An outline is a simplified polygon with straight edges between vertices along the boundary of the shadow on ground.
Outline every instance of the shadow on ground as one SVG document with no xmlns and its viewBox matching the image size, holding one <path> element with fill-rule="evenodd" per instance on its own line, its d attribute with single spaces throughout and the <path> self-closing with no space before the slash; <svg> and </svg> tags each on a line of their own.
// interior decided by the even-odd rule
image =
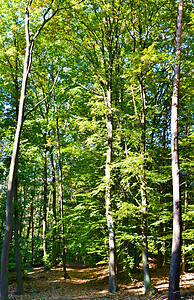
<svg viewBox="0 0 194 300">
<path fill-rule="evenodd" d="M 89 268 L 82 265 L 69 264 L 67 269 L 70 279 L 64 279 L 62 267 L 57 267 L 45 272 L 43 267 L 34 268 L 28 273 L 28 277 L 24 282 L 24 288 L 25 294 L 22 296 L 15 295 L 16 287 L 15 281 L 9 288 L 10 299 L 18 299 L 22 300 L 33 299 L 39 300 L 46 299 L 50 300 L 53 299 L 59 300 L 84 299 L 101 299 L 105 300 L 110 299 L 123 299 L 134 300 L 140 299 L 165 300 L 167 299 L 168 279 L 169 270 L 167 268 L 158 270 L 153 268 L 151 271 L 152 279 L 152 283 L 158 290 L 158 294 L 148 297 L 143 295 L 143 287 L 142 274 L 136 274 L 130 281 L 129 277 L 123 276 L 121 280 L 118 281 L 118 291 L 114 295 L 108 292 L 108 266 L 98 266 L 94 268 Z M 181 275 L 181 294 L 183 299 L 194 300 L 194 273 L 185 273 Z"/>
</svg>

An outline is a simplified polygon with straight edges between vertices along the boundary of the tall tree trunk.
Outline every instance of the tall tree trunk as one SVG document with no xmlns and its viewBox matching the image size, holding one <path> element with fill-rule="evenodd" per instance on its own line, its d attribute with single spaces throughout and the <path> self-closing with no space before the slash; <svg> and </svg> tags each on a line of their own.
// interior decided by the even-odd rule
<svg viewBox="0 0 194 300">
<path fill-rule="evenodd" d="M 141 142 L 140 149 L 142 162 L 141 166 L 140 183 L 141 198 L 142 210 L 142 259 L 143 263 L 144 285 L 144 292 L 145 294 L 149 294 L 152 286 L 151 285 L 151 279 L 149 270 L 148 259 L 148 251 L 147 230 L 147 198 L 146 187 L 145 166 L 145 142 L 146 136 L 145 138 L 146 130 L 146 102 L 145 93 L 142 81 L 140 78 L 140 88 L 142 103 L 141 125 Z"/>
<path fill-rule="evenodd" d="M 109 261 L 109 292 L 116 292 L 117 287 L 116 278 L 116 267 L 115 246 L 115 239 L 114 224 L 111 211 L 111 168 L 112 150 L 113 130 L 112 103 L 112 94 L 111 87 L 109 86 L 107 91 L 106 104 L 106 111 L 107 109 L 106 118 L 106 123 L 108 134 L 108 144 L 106 160 L 106 167 L 105 171 L 106 185 L 105 197 L 106 211 L 106 216 L 108 228 L 109 238 L 109 256 L 110 254 Z"/>
<path fill-rule="evenodd" d="M 39 27 L 36 32 L 32 38 L 30 38 L 29 29 L 29 14 L 28 5 L 31 5 L 32 1 L 29 1 L 25 8 L 25 22 L 26 44 L 26 48 L 24 64 L 22 83 L 20 98 L 18 117 L 17 125 L 15 134 L 14 143 L 11 161 L 10 165 L 7 191 L 6 208 L 6 226 L 3 243 L 1 257 L 1 270 L 0 293 L 0 300 L 8 299 L 8 274 L 9 254 L 10 244 L 12 235 L 13 217 L 13 201 L 14 183 L 16 168 L 16 164 L 18 159 L 20 139 L 23 125 L 24 117 L 24 109 L 26 94 L 28 78 L 30 72 L 32 59 L 32 55 L 34 46 L 34 42 L 40 33 L 44 26 L 57 12 L 59 8 L 57 7 L 50 15 L 50 8 L 44 16 L 42 23 Z"/>
<path fill-rule="evenodd" d="M 34 255 L 34 205 L 35 191 L 36 185 L 35 187 L 36 173 L 36 168 L 34 172 L 33 184 L 31 194 L 31 200 L 30 211 L 31 227 L 31 265 L 33 265 Z"/>
<path fill-rule="evenodd" d="M 33 222 L 33 207 L 34 191 L 32 190 L 31 200 L 30 211 L 29 221 L 28 224 L 26 238 L 26 247 L 28 247 L 28 240 L 30 237 L 31 222 L 32 224 Z M 34 189 L 34 186 L 31 188 Z"/>
<path fill-rule="evenodd" d="M 133 89 L 133 85 L 131 85 L 131 88 L 133 101 L 135 113 L 139 120 L 139 122 L 141 129 L 141 134 L 140 151 L 142 163 L 141 164 L 141 168 L 139 176 L 140 189 L 141 195 L 141 216 L 142 238 L 142 260 L 143 264 L 144 284 L 144 292 L 145 294 L 149 294 L 153 289 L 151 283 L 151 279 L 149 270 L 148 259 L 148 252 L 147 229 L 147 198 L 146 187 L 145 164 L 145 153 L 146 131 L 146 99 L 142 78 L 142 76 L 138 78 L 140 83 L 140 90 L 142 105 L 142 109 L 141 114 L 138 112 L 137 108 L 137 104 L 135 99 L 135 95 Z"/>
<path fill-rule="evenodd" d="M 55 267 L 56 265 L 56 246 L 57 248 L 56 241 L 56 226 L 57 222 L 56 218 L 57 213 L 56 215 L 56 165 L 53 157 L 53 153 L 51 151 L 51 157 L 52 175 L 52 185 L 53 203 L 52 207 L 53 209 L 53 234 L 52 257 L 52 262 Z"/>
<path fill-rule="evenodd" d="M 147 199 L 146 188 L 145 173 L 144 166 L 142 166 L 142 170 L 141 171 L 142 173 L 140 177 L 141 178 L 140 187 L 141 194 L 142 214 L 142 259 L 143 265 L 144 285 L 144 294 L 148 294 L 150 293 L 151 285 L 151 279 L 149 270 L 148 257 L 148 250 L 147 231 Z M 143 153 L 142 159 L 144 160 L 144 155 Z"/>
<path fill-rule="evenodd" d="M 44 184 L 43 201 L 43 256 L 45 267 L 47 263 L 47 242 L 46 238 L 47 228 L 47 206 L 48 202 L 47 191 L 47 155 L 46 138 L 46 134 L 44 137 L 45 146 L 44 155 Z"/>
<path fill-rule="evenodd" d="M 15 206 L 14 212 L 15 214 L 15 226 L 14 230 L 15 248 L 16 268 L 17 287 L 16 295 L 21 295 L 24 293 L 23 286 L 23 281 L 22 272 L 20 255 L 18 237 L 18 209 L 17 204 L 18 200 L 17 189 L 17 177 L 15 178 L 14 187 L 14 201 L 16 205 Z"/>
<path fill-rule="evenodd" d="M 165 155 L 166 137 L 167 119 L 167 100 L 165 100 L 165 109 L 164 118 L 163 129 L 162 146 L 162 172 L 165 165 Z M 160 241 L 158 244 L 158 256 L 157 267 L 160 268 L 162 267 L 163 263 L 163 255 L 161 250 L 162 244 L 161 239 L 163 238 L 164 234 L 164 224 L 162 221 L 159 226 L 159 235 Z M 160 200 L 161 208 L 164 202 L 164 182 L 161 182 L 160 187 Z"/>
<path fill-rule="evenodd" d="M 20 139 L 23 125 L 24 117 L 24 106 L 25 102 L 28 78 L 30 72 L 34 45 L 35 40 L 38 36 L 44 27 L 47 22 L 58 12 L 59 6 L 51 12 L 51 6 L 44 15 L 42 22 L 38 28 L 35 34 L 30 39 L 29 24 L 29 15 L 28 4 L 29 6 L 33 3 L 30 1 L 26 4 L 25 11 L 25 22 L 26 44 L 26 48 L 24 64 L 22 83 L 20 98 L 18 118 L 16 130 L 15 134 L 14 143 L 11 161 L 10 165 L 7 191 L 6 208 L 6 226 L 3 243 L 1 257 L 1 270 L 0 293 L 0 300 L 8 299 L 8 273 L 9 255 L 9 251 L 12 234 L 13 218 L 13 199 L 14 181 L 16 169 L 16 163 L 18 159 Z"/>
<path fill-rule="evenodd" d="M 18 232 L 19 219 L 18 214 L 18 189 L 17 168 L 17 160 L 16 162 L 16 169 L 15 173 L 16 173 L 14 181 L 14 210 L 15 222 L 14 231 L 15 249 L 16 269 L 17 287 L 16 294 L 21 295 L 24 293 L 23 286 L 23 280 L 21 262 L 19 245 Z M 19 94 L 18 73 L 18 47 L 17 40 L 18 39 L 14 38 L 14 45 L 16 50 L 15 63 L 15 68 L 16 72 L 15 77 L 13 74 L 13 79 L 15 90 L 15 98 L 16 102 L 15 106 L 16 110 L 16 123 L 18 119 L 19 106 L 18 108 L 18 104 Z"/>
<path fill-rule="evenodd" d="M 33 265 L 34 253 L 34 215 L 33 217 L 34 213 L 34 209 L 33 202 L 34 197 L 33 195 L 31 206 L 31 212 L 32 220 L 31 235 L 32 240 L 31 243 L 31 254 L 32 258 L 31 259 L 31 265 Z"/>
<path fill-rule="evenodd" d="M 33 46 L 33 43 L 30 42 L 29 33 L 29 14 L 27 8 L 25 14 L 26 20 L 25 24 L 26 32 L 26 49 L 24 67 L 23 74 L 22 87 L 21 89 L 20 100 L 18 118 L 17 126 L 14 140 L 14 144 L 13 149 L 11 161 L 9 175 L 7 192 L 6 209 L 6 226 L 3 244 L 2 248 L 1 261 L 1 274 L 0 297 L 1 300 L 8 299 L 8 273 L 9 255 L 9 251 L 12 234 L 13 216 L 13 206 L 12 199 L 13 201 L 14 182 L 19 150 L 19 146 L 22 129 L 23 124 L 24 110 L 25 97 L 26 93 L 28 76 L 30 71 L 31 62 Z"/>
<path fill-rule="evenodd" d="M 143 265 L 144 283 L 144 294 L 149 294 L 151 286 L 151 279 L 149 270 L 148 259 L 148 250 L 147 231 L 147 202 L 146 187 L 144 179 L 142 177 L 141 187 L 140 185 L 142 204 L 142 257 Z"/>
<path fill-rule="evenodd" d="M 36 218 L 36 219 L 35 221 L 39 224 L 36 226 L 37 230 L 37 240 L 40 240 L 41 239 L 42 227 L 42 219 L 40 218 Z M 38 198 L 39 199 L 39 203 L 42 203 L 42 192 L 40 189 L 40 194 Z M 39 216 L 42 216 L 42 205 L 40 205 L 39 208 L 39 213 L 38 211 Z"/>
<path fill-rule="evenodd" d="M 184 200 L 184 213 L 186 216 L 188 205 L 188 192 L 187 187 L 188 189 L 187 182 L 187 174 L 185 174 L 185 185 Z M 185 236 L 183 239 L 183 243 L 182 258 L 182 272 L 185 272 L 186 270 L 186 255 L 185 251 L 186 243 Z M 183 234 L 186 229 L 186 225 L 184 223 L 183 230 Z"/>
<path fill-rule="evenodd" d="M 183 19 L 183 5 L 184 1 L 180 0 L 179 4 L 178 13 L 177 27 L 176 38 L 176 59 L 174 75 L 173 92 L 172 100 L 171 119 L 171 145 L 172 167 L 172 174 L 173 196 L 173 228 L 172 251 L 171 262 L 169 280 L 169 294 L 168 299 L 171 300 L 180 299 L 180 290 L 179 286 L 180 278 L 181 249 L 182 222 L 181 205 L 180 180 L 179 162 L 178 141 L 178 107 L 179 93 L 180 71 L 181 47 L 182 19 Z"/>
<path fill-rule="evenodd" d="M 59 169 L 59 217 L 61 221 L 63 218 L 63 210 L 64 212 L 63 203 L 63 187 L 62 182 L 63 178 L 62 167 L 62 158 L 60 148 L 60 140 L 59 131 L 58 116 L 56 119 L 56 124 L 57 142 L 58 151 Z M 66 266 L 66 255 L 65 234 L 65 230 L 64 221 L 62 224 L 61 231 L 63 237 L 62 238 L 62 253 L 63 269 L 64 277 L 65 279 L 69 277 L 67 273 Z M 57 106 L 55 109 L 55 110 L 57 114 Z"/>
</svg>

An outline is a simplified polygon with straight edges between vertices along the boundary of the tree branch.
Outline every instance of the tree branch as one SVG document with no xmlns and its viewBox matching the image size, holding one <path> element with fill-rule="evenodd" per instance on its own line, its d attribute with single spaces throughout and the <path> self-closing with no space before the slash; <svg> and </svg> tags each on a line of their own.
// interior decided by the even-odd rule
<svg viewBox="0 0 194 300">
<path fill-rule="evenodd" d="M 58 78 L 60 73 L 66 62 L 69 57 L 72 53 L 74 45 L 73 45 L 71 50 L 67 57 L 66 58 L 63 64 L 59 70 L 56 76 L 53 84 L 50 90 L 45 97 L 41 100 L 30 110 L 25 114 L 24 119 L 25 120 L 27 116 L 37 108 L 37 106 L 38 106 L 42 103 L 47 100 L 50 95 L 53 91 Z"/>
<path fill-rule="evenodd" d="M 98 96 L 103 96 L 101 94 L 95 91 L 88 88 L 80 83 L 78 83 L 79 86 L 85 89 L 91 93 L 94 94 Z"/>
</svg>

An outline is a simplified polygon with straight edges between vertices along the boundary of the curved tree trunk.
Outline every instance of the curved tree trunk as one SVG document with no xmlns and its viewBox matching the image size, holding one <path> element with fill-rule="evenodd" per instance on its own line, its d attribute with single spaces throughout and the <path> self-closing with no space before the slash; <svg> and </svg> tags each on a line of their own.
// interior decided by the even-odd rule
<svg viewBox="0 0 194 300">
<path fill-rule="evenodd" d="M 8 186 L 7 190 L 6 209 L 6 226 L 3 243 L 1 257 L 1 270 L 0 293 L 0 299 L 3 300 L 8 299 L 8 274 L 9 252 L 10 244 L 12 235 L 13 217 L 13 199 L 14 183 L 16 168 L 16 164 L 18 159 L 20 139 L 23 125 L 24 117 L 24 109 L 26 94 L 28 78 L 30 72 L 32 59 L 32 55 L 34 46 L 34 42 L 40 33 L 46 23 L 58 12 L 59 8 L 58 6 L 50 15 L 50 8 L 44 16 L 42 23 L 39 27 L 36 32 L 32 38 L 30 38 L 29 27 L 29 14 L 28 5 L 31 5 L 32 1 L 29 1 L 25 8 L 25 22 L 26 44 L 26 48 L 24 64 L 22 84 L 20 96 L 19 110 L 16 130 L 12 155 L 10 167 L 9 172 Z"/>
<path fill-rule="evenodd" d="M 181 249 L 182 222 L 181 205 L 180 180 L 179 162 L 178 141 L 178 107 L 179 93 L 180 71 L 181 47 L 182 17 L 183 19 L 183 5 L 184 1 L 180 0 L 179 4 L 178 13 L 177 27 L 176 40 L 176 59 L 174 76 L 173 91 L 172 101 L 171 118 L 171 145 L 172 167 L 172 174 L 173 196 L 173 228 L 172 251 L 171 262 L 169 280 L 169 293 L 168 300 L 175 300 L 180 299 L 180 290 L 179 286 L 180 278 Z"/>
<path fill-rule="evenodd" d="M 29 16 L 27 8 L 26 11 L 26 43 L 27 41 L 24 67 L 22 85 L 20 99 L 18 118 L 17 126 L 15 135 L 13 151 L 11 161 L 9 175 L 8 186 L 7 190 L 6 211 L 6 226 L 3 244 L 2 248 L 1 261 L 1 275 L 0 298 L 1 300 L 8 299 L 8 274 L 9 252 L 10 244 L 12 235 L 13 215 L 13 202 L 14 182 L 19 150 L 19 146 L 22 129 L 23 123 L 25 98 L 27 86 L 27 82 L 31 64 L 32 51 L 33 47 L 33 43 L 30 42 L 29 35 Z"/>
</svg>

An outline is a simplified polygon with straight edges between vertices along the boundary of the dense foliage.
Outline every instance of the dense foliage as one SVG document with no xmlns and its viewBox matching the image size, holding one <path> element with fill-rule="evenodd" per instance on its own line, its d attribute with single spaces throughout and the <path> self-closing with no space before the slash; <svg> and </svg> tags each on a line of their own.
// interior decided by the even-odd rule
<svg viewBox="0 0 194 300">
<path fill-rule="evenodd" d="M 50 5 L 54 11 L 56 5 L 60 5 L 59 11 L 47 24 L 35 42 L 32 64 L 28 83 L 25 113 L 34 108 L 35 104 L 44 98 L 52 87 L 58 71 L 66 59 L 65 65 L 61 71 L 52 94 L 26 117 L 21 138 L 17 174 L 17 197 L 14 201 L 14 211 L 18 211 L 20 253 L 23 270 L 32 265 L 45 263 L 46 268 L 64 261 L 64 246 L 66 260 L 80 262 L 90 265 L 108 262 L 108 230 L 106 222 L 105 196 L 106 186 L 105 174 L 107 143 L 107 123 L 106 88 L 111 85 L 112 99 L 111 108 L 113 129 L 111 171 L 111 206 L 114 223 L 117 258 L 117 274 L 126 271 L 130 274 L 141 267 L 141 256 L 142 218 L 146 218 L 149 256 L 151 260 L 156 259 L 159 267 L 170 263 L 172 230 L 172 190 L 170 144 L 170 110 L 171 102 L 177 10 L 177 1 L 107 0 L 90 0 L 77 3 L 73 1 L 61 1 L 37 0 L 30 3 L 30 28 L 33 36 L 42 20 L 42 16 Z M 6 187 L 18 110 L 18 103 L 21 86 L 25 48 L 24 10 L 25 1 L 1 1 L 0 48 L 0 200 L 0 249 L 3 241 L 5 222 Z M 183 220 L 183 238 L 182 265 L 183 269 L 193 269 L 194 234 L 192 221 L 193 203 L 193 156 L 192 147 L 193 139 L 192 124 L 193 120 L 192 101 L 192 1 L 186 0 L 183 24 L 179 113 L 179 126 L 181 185 Z M 14 244 L 10 251 L 10 270 L 15 270 Z M 146 209 L 144 212 L 141 193 L 143 189 L 146 193 Z M 73 45 L 73 52 L 69 54 Z"/>
</svg>

